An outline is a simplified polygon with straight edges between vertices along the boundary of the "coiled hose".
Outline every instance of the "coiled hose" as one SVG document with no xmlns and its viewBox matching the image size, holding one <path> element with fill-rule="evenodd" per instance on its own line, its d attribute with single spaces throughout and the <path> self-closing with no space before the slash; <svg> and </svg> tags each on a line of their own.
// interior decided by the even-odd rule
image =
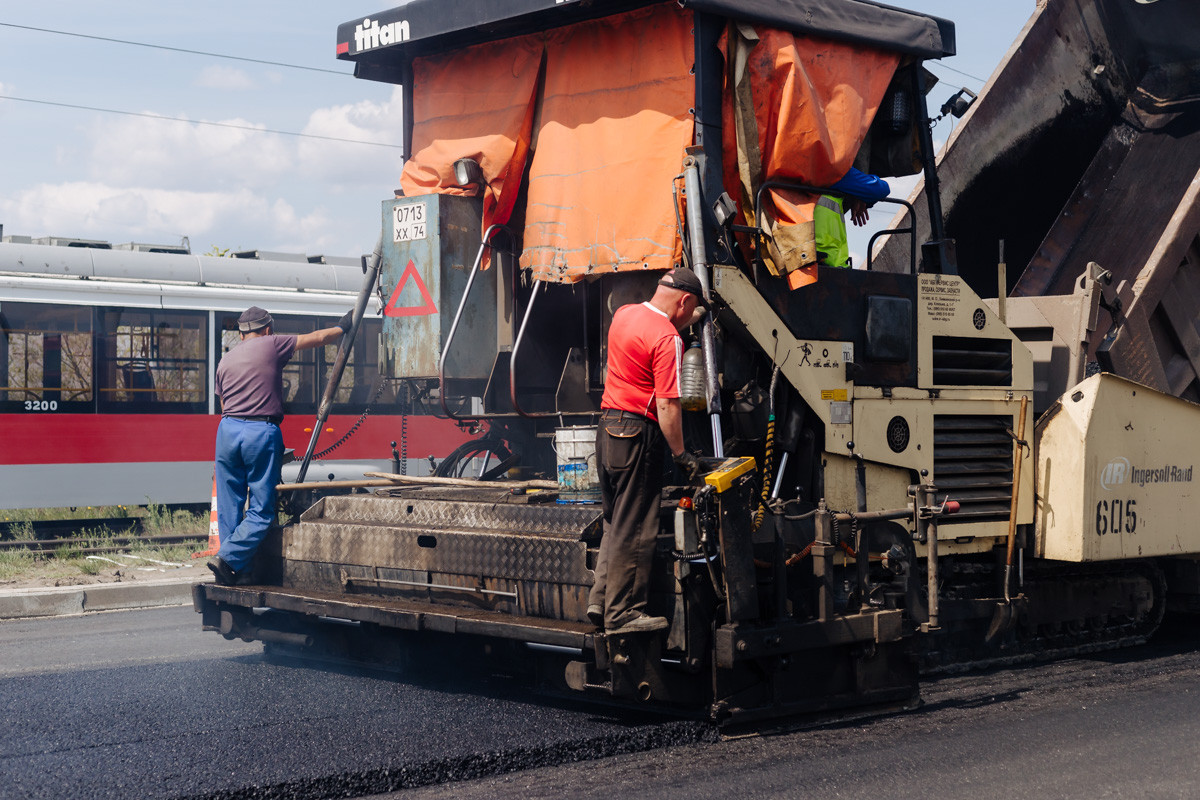
<svg viewBox="0 0 1200 800">
<path fill-rule="evenodd" d="M 771 480 L 773 469 L 773 464 L 775 432 L 775 396 L 780 369 L 777 363 L 772 371 L 769 393 L 769 413 L 767 425 L 764 452 L 760 502 L 754 514 L 752 530 L 757 531 L 764 521 L 770 494 Z"/>
</svg>

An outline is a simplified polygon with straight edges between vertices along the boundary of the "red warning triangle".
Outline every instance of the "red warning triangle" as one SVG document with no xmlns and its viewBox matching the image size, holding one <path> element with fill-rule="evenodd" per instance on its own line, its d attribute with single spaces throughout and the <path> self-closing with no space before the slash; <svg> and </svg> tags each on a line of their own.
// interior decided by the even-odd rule
<svg viewBox="0 0 1200 800">
<path fill-rule="evenodd" d="M 439 313 L 437 308 L 413 261 L 410 259 L 383 311 L 384 316 L 395 317 L 420 316 Z M 413 280 L 424 302 L 424 305 L 402 307 L 398 305 L 403 290 L 410 278 Z"/>
</svg>

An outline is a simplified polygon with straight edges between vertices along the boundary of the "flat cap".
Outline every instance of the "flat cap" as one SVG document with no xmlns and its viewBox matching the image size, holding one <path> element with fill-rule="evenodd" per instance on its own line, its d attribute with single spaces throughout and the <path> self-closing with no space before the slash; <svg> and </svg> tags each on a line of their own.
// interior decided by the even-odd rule
<svg viewBox="0 0 1200 800">
<path fill-rule="evenodd" d="M 273 318 L 266 310 L 256 306 L 251 306 L 238 317 L 238 328 L 240 332 L 245 333 L 257 331 L 273 324 Z"/>
<path fill-rule="evenodd" d="M 702 306 L 707 307 L 702 286 L 699 279 L 691 269 L 679 267 L 668 271 L 659 281 L 659 285 L 690 293 L 696 296 Z"/>
</svg>

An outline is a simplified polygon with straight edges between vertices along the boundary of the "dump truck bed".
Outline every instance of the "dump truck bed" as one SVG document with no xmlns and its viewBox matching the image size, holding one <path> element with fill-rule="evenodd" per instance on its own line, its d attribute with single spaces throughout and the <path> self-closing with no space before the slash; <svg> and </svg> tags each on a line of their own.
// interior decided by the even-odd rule
<svg viewBox="0 0 1200 800">
<path fill-rule="evenodd" d="M 1004 240 L 1008 291 L 1016 296 L 1070 295 L 1090 261 L 1111 273 L 1111 286 L 1119 291 L 1127 319 L 1111 349 L 1115 372 L 1169 394 L 1200 402 L 1200 339 L 1191 323 L 1200 311 L 1200 100 L 1200 40 L 1176 33 L 1200 27 L 1200 5 L 1181 2 L 1139 4 L 1102 0 L 1073 3 L 1052 1 L 1038 8 L 948 142 L 938 164 L 947 234 L 958 241 L 959 271 L 982 297 L 996 296 L 1000 242 Z M 892 237 L 876 260 L 877 269 L 906 270 L 908 237 Z M 922 229 L 925 197 L 914 191 L 918 229 Z M 1092 332 L 1092 353 L 1110 328 L 1106 321 Z"/>
</svg>

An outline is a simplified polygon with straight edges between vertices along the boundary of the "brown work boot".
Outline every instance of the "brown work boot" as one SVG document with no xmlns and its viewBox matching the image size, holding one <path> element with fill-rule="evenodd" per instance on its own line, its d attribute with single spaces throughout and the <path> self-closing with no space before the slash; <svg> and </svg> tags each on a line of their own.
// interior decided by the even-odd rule
<svg viewBox="0 0 1200 800">
<path fill-rule="evenodd" d="M 621 635 L 652 632 L 665 629 L 670 626 L 668 620 L 664 617 L 655 617 L 642 614 L 617 628 L 606 630 L 607 635 Z"/>
<path fill-rule="evenodd" d="M 215 581 L 218 585 L 229 586 L 236 585 L 238 576 L 234 571 L 223 559 L 218 556 L 214 556 L 208 560 L 207 567 L 215 574 Z"/>
</svg>

